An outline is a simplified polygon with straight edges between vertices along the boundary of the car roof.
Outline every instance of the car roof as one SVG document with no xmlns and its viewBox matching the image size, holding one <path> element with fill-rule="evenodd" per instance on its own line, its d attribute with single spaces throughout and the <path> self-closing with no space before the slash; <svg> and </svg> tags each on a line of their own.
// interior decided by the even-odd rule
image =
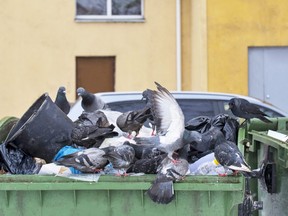
<svg viewBox="0 0 288 216">
<path fill-rule="evenodd" d="M 207 92 L 185 91 L 170 91 L 175 98 L 176 99 L 188 99 L 215 100 L 219 100 L 228 101 L 234 97 L 238 97 L 243 98 L 254 104 L 271 109 L 280 114 L 284 116 L 288 116 L 287 113 L 274 106 L 252 97 L 236 94 L 216 92 Z M 142 91 L 120 91 L 118 92 L 103 92 L 95 93 L 95 95 L 99 97 L 106 103 L 125 101 L 142 100 Z M 71 109 L 68 115 L 72 120 L 76 120 L 78 116 L 82 113 L 83 110 L 81 106 L 81 97 L 79 97 L 71 108 Z"/>
</svg>

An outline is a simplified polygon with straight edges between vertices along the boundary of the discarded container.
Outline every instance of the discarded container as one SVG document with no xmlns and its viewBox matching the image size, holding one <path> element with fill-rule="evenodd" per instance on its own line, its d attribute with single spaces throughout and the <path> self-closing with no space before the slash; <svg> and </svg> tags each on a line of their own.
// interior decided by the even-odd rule
<svg viewBox="0 0 288 216">
<path fill-rule="evenodd" d="M 155 175 L 151 175 L 120 177 L 105 175 L 99 177 L 99 182 L 87 182 L 74 180 L 56 176 L 22 175 L 2 175 L 0 178 L 0 215 L 37 215 L 46 216 L 59 215 L 63 216 L 78 215 L 92 216 L 97 215 L 104 215 L 119 216 L 123 215 L 130 216 L 135 215 L 152 216 L 166 215 L 164 216 L 186 215 L 209 216 L 213 215 L 230 216 L 249 216 L 258 209 L 261 209 L 261 199 L 264 199 L 263 212 L 270 204 L 266 205 L 264 196 L 260 192 L 258 197 L 253 196 L 258 190 L 251 184 L 251 191 L 246 186 L 243 175 L 222 177 L 216 176 L 188 176 L 182 181 L 174 183 L 175 195 L 175 199 L 170 203 L 166 205 L 156 204 L 145 194 L 155 177 Z M 262 147 L 256 137 L 253 133 L 260 134 L 270 129 L 279 129 L 281 125 L 286 125 L 287 119 L 273 119 L 273 123 L 268 125 L 257 121 L 251 121 L 251 125 L 246 128 L 240 129 L 238 135 L 238 144 L 241 151 L 244 152 L 244 144 L 249 145 L 250 152 L 244 154 L 248 161 L 252 163 L 252 168 L 256 168 L 260 160 L 262 159 L 258 153 Z M 287 163 L 283 159 L 288 156 L 286 152 L 286 156 L 281 154 L 276 161 L 277 167 Z M 281 187 L 283 188 L 287 180 L 281 177 L 282 182 Z M 284 177 L 287 177 L 287 170 L 283 166 Z M 281 196 L 287 195 L 286 189 Z M 269 215 L 286 215 L 285 214 L 271 214 Z M 268 140 L 265 137 L 263 142 Z M 258 161 L 254 164 L 253 160 Z"/>
<path fill-rule="evenodd" d="M 32 105 L 24 114 L 17 123 L 12 129 L 9 133 L 5 141 L 5 145 L 10 145 L 21 150 L 27 154 L 36 157 L 44 159 L 47 162 L 51 162 L 56 154 L 63 146 L 71 144 L 71 132 L 74 126 L 74 124 L 52 101 L 47 93 L 39 97 Z"/>
</svg>

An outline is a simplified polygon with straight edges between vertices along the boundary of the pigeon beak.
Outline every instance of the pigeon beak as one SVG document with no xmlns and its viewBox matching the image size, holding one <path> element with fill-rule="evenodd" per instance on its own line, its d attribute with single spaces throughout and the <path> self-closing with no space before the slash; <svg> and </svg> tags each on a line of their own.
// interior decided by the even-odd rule
<svg viewBox="0 0 288 216">
<path fill-rule="evenodd" d="M 224 107 L 225 112 L 226 111 L 231 109 L 231 106 L 229 104 L 225 104 Z"/>
</svg>

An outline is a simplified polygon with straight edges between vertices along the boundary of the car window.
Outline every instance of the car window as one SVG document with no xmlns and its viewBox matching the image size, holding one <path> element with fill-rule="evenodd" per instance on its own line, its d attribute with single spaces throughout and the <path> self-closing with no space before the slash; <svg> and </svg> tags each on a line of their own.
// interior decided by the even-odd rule
<svg viewBox="0 0 288 216">
<path fill-rule="evenodd" d="M 259 105 L 260 110 L 265 113 L 268 117 L 282 117 L 284 116 L 270 109 L 260 106 Z"/>
<path fill-rule="evenodd" d="M 185 118 L 185 122 L 193 118 L 200 116 L 205 116 L 212 117 L 219 113 L 216 113 L 220 110 L 215 106 L 215 102 L 214 100 L 210 100 L 192 99 L 177 99 L 177 101 L 181 108 L 183 112 Z"/>
<path fill-rule="evenodd" d="M 235 117 L 229 109 L 228 102 L 224 100 L 190 99 L 176 99 L 182 110 L 185 118 L 185 122 L 186 122 L 193 118 L 200 116 L 205 116 L 212 117 L 219 114 L 223 113 L 235 118 Z M 131 100 L 133 101 L 128 101 L 114 102 L 108 103 L 109 109 L 121 112 L 125 112 L 133 110 L 138 110 L 144 108 L 147 101 L 143 100 Z M 270 117 L 278 117 L 282 116 L 282 115 L 270 109 L 257 105 L 265 113 Z"/>
<path fill-rule="evenodd" d="M 133 110 L 137 110 L 141 109 L 146 106 L 146 101 L 144 100 L 134 100 L 132 101 L 127 101 L 115 102 L 107 103 L 110 109 L 114 111 L 125 112 Z"/>
<path fill-rule="evenodd" d="M 215 109 L 215 101 L 213 100 L 190 99 L 189 99 L 177 99 L 177 101 L 183 112 L 185 118 L 185 122 L 195 117 L 201 116 L 202 115 L 211 117 L 219 113 L 217 106 Z M 134 100 L 132 101 L 125 101 L 108 103 L 109 108 L 116 111 L 123 112 L 134 110 L 142 109 L 145 105 L 146 104 L 145 100 Z"/>
</svg>

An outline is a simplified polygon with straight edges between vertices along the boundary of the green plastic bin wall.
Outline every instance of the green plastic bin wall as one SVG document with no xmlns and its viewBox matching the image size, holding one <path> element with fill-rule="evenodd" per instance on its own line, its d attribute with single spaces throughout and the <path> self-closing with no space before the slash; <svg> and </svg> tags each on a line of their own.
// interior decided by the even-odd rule
<svg viewBox="0 0 288 216">
<path fill-rule="evenodd" d="M 145 193 L 155 176 L 150 175 L 131 177 L 101 176 L 98 182 L 92 183 L 51 176 L 42 176 L 14 175 L 16 176 L 2 175 L 0 179 L 0 215 L 9 215 L 18 216 L 23 215 L 52 216 L 59 215 L 64 216 L 83 215 L 87 216 L 104 215 L 134 215 L 147 215 L 151 216 L 156 215 L 163 215 L 168 216 L 183 215 L 208 216 L 213 215 L 226 216 L 237 215 L 238 204 L 242 202 L 243 189 L 242 176 L 217 177 L 219 176 L 189 176 L 183 182 L 175 183 L 175 198 L 169 205 L 162 205 L 153 203 Z"/>
<path fill-rule="evenodd" d="M 259 201 L 263 201 L 263 210 L 259 211 L 259 215 L 264 216 L 281 216 L 288 215 L 288 186 L 288 143 L 280 141 L 267 135 L 268 130 L 273 130 L 278 132 L 283 133 L 288 135 L 288 118 L 281 118 L 273 119 L 273 124 L 264 124 L 259 121 L 252 121 L 247 131 L 247 138 L 251 141 L 247 158 L 248 163 L 256 167 L 260 167 L 264 161 L 270 165 L 275 167 L 275 171 L 270 169 L 268 173 L 269 181 L 266 180 L 267 183 L 264 181 L 256 181 L 256 191 L 258 191 L 257 198 Z M 267 184 L 270 186 L 271 193 L 267 192 Z"/>
</svg>

